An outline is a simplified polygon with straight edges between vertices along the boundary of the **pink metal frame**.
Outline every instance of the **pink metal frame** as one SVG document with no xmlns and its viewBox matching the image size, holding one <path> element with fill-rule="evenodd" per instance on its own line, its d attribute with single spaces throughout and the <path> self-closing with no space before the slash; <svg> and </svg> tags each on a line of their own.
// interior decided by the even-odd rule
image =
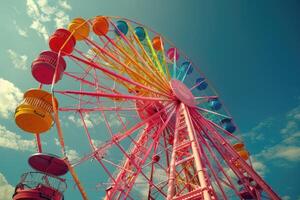
<svg viewBox="0 0 300 200">
<path fill-rule="evenodd" d="M 55 119 L 63 155 L 66 156 L 64 137 L 58 118 L 58 112 L 72 112 L 77 113 L 83 125 L 83 129 L 90 145 L 90 152 L 77 161 L 72 163 L 67 160 L 70 170 L 83 198 L 87 200 L 87 195 L 79 179 L 75 174 L 74 168 L 91 159 L 95 159 L 107 176 L 110 186 L 106 191 L 106 199 L 134 199 L 136 185 L 140 176 L 145 180 L 148 190 L 146 198 L 151 199 L 185 200 L 194 199 L 212 200 L 217 199 L 229 199 L 233 196 L 243 199 L 240 189 L 242 186 L 243 191 L 257 199 L 280 199 L 279 197 L 254 170 L 250 163 L 241 158 L 229 141 L 233 140 L 240 141 L 236 136 L 228 132 L 206 116 L 210 115 L 227 119 L 227 115 L 201 107 L 201 104 L 218 95 L 208 93 L 204 95 L 194 97 L 193 102 L 186 105 L 178 95 L 179 91 L 174 92 L 170 85 L 171 78 L 169 74 L 167 62 L 171 62 L 173 69 L 173 77 L 179 77 L 179 73 L 174 59 L 168 60 L 163 56 L 163 63 L 157 63 L 157 55 L 152 50 L 152 59 L 134 34 L 127 38 L 118 30 L 113 21 L 119 18 L 108 18 L 111 26 L 120 33 L 120 37 L 114 38 L 108 36 L 98 37 L 96 41 L 88 38 L 84 40 L 86 46 L 90 49 L 95 49 L 118 70 L 107 67 L 105 63 L 98 63 L 96 54 L 92 58 L 85 55 L 83 51 L 76 49 L 74 53 L 64 57 L 71 59 L 83 72 L 67 72 L 63 74 L 81 85 L 79 90 L 62 89 L 56 90 L 53 82 L 51 90 L 55 95 L 74 100 L 77 104 L 61 106 L 55 105 Z M 84 116 L 91 113 L 100 113 L 111 138 L 99 146 L 95 146 Z M 123 165 L 104 156 L 111 147 L 117 149 L 124 157 Z M 107 117 L 106 112 L 114 113 L 120 122 L 122 130 L 114 132 Z M 120 114 L 125 113 L 131 114 L 136 112 L 143 115 L 143 120 L 136 115 L 137 123 L 128 125 L 122 118 Z M 120 90 L 127 88 L 136 88 L 147 95 L 140 95 L 137 91 L 130 94 Z M 168 179 L 160 182 L 156 181 L 158 168 Z M 36 134 L 38 151 L 42 152 L 42 147 L 39 134 Z M 130 140 L 132 144 L 131 148 L 124 148 L 121 143 L 126 140 Z M 190 92 L 204 82 L 203 81 L 190 87 Z M 121 68 L 130 74 L 131 78 L 120 72 Z M 144 102 L 143 107 L 138 107 L 136 102 Z M 122 19 L 129 23 L 140 25 L 127 19 Z M 128 63 L 124 62 L 119 58 L 127 58 Z M 110 80 L 109 85 L 105 84 L 105 79 Z M 121 102 L 128 102 L 131 106 L 125 105 Z M 133 63 L 136 68 L 132 68 L 129 63 Z M 154 50 L 152 46 L 146 43 L 150 49 Z M 188 74 L 185 72 L 182 82 Z M 128 31 L 132 34 L 132 26 Z M 109 106 L 106 101 L 113 102 Z M 112 165 L 116 172 L 111 171 Z M 83 88 L 93 88 L 87 91 Z M 60 52 L 57 57 L 62 57 Z M 149 32 L 153 31 L 148 28 Z M 241 182 L 240 186 L 237 181 Z"/>
</svg>

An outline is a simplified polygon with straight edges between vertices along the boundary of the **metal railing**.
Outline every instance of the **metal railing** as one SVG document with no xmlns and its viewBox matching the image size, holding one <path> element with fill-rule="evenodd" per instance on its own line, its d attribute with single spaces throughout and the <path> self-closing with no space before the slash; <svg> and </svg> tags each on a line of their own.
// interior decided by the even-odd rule
<svg viewBox="0 0 300 200">
<path fill-rule="evenodd" d="M 67 185 L 64 179 L 58 177 L 43 173 L 39 172 L 27 172 L 22 175 L 21 178 L 19 185 L 21 185 L 25 187 L 25 188 L 34 189 L 41 185 L 58 191 L 61 193 L 62 193 L 67 189 Z"/>
</svg>

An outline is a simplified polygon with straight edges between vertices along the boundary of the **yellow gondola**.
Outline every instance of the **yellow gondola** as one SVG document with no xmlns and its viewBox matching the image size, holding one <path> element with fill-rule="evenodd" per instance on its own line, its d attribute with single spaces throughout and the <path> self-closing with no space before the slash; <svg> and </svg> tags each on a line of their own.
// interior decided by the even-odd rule
<svg viewBox="0 0 300 200">
<path fill-rule="evenodd" d="M 52 115 L 53 111 L 52 100 L 52 94 L 49 93 L 43 90 L 37 89 L 31 89 L 24 93 L 24 98 L 20 105 L 16 108 L 15 115 L 15 120 L 17 125 L 23 130 L 30 133 L 42 133 L 47 131 L 51 128 L 53 121 Z M 57 99 L 54 98 L 56 106 L 57 104 Z"/>
<path fill-rule="evenodd" d="M 71 33 L 72 32 L 74 31 L 73 36 L 74 36 L 76 40 L 82 40 L 88 37 L 90 32 L 90 28 L 88 23 L 85 19 L 81 18 L 76 18 L 71 21 L 72 22 L 68 25 L 68 29 Z"/>
</svg>

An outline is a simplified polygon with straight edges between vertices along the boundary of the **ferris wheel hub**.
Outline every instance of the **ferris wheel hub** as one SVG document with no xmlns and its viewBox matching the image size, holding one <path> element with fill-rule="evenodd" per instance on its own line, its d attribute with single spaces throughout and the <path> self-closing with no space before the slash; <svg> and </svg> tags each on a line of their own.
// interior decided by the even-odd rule
<svg viewBox="0 0 300 200">
<path fill-rule="evenodd" d="M 174 95 L 178 100 L 182 102 L 188 106 L 195 106 L 195 99 L 192 93 L 188 87 L 182 82 L 178 80 L 172 79 L 170 82 L 171 87 Z"/>
</svg>

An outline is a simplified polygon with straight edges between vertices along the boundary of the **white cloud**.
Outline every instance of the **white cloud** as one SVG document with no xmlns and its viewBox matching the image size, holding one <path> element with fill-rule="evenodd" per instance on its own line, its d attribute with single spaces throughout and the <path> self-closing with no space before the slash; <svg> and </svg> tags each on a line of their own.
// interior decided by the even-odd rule
<svg viewBox="0 0 300 200">
<path fill-rule="evenodd" d="M 17 31 L 19 35 L 24 37 L 28 37 L 27 32 L 19 27 L 17 25 L 16 27 Z"/>
<path fill-rule="evenodd" d="M 293 144 L 296 145 L 300 143 L 300 139 L 299 141 L 300 135 L 300 130 L 298 131 L 293 134 L 286 136 L 284 140 L 282 141 L 285 145 L 289 145 Z"/>
<path fill-rule="evenodd" d="M 4 118 L 8 118 L 11 112 L 12 113 L 13 113 L 17 105 L 21 99 L 22 99 L 23 95 L 19 88 L 18 88 L 12 83 L 11 82 L 4 79 L 0 78 L 0 116 L 2 116 Z"/>
<path fill-rule="evenodd" d="M 14 67 L 18 69 L 25 70 L 27 69 L 27 61 L 28 57 L 27 56 L 23 54 L 24 55 L 21 55 L 17 53 L 13 50 L 12 49 L 8 49 L 7 52 L 12 63 L 13 63 Z"/>
<path fill-rule="evenodd" d="M 126 118 L 122 116 L 121 117 L 120 115 L 120 119 L 118 117 L 114 115 L 110 114 L 112 115 L 109 115 L 108 119 L 109 119 L 108 121 L 111 127 L 117 127 L 122 126 L 120 125 L 122 124 L 120 120 L 121 119 L 125 125 L 126 121 Z"/>
<path fill-rule="evenodd" d="M 48 0 L 38 0 L 36 1 L 38 5 L 38 6 L 42 13 L 48 17 L 49 16 L 53 14 L 54 12 L 55 14 L 56 8 L 51 6 L 48 4 Z"/>
<path fill-rule="evenodd" d="M 46 27 L 42 22 L 45 22 L 51 20 L 41 14 L 40 10 L 34 0 L 27 0 L 27 12 L 28 16 L 32 18 L 32 23 L 30 26 L 31 29 L 35 30 L 38 34 L 39 36 L 44 38 L 44 40 L 48 40 L 49 35 L 48 34 Z"/>
<path fill-rule="evenodd" d="M 35 141 L 33 140 L 26 140 L 24 139 L 19 135 L 6 129 L 6 127 L 5 127 L 0 124 L 0 147 L 7 148 L 15 150 L 24 151 L 34 151 L 36 148 Z"/>
<path fill-rule="evenodd" d="M 85 115 L 84 116 L 84 121 L 87 127 L 90 128 L 88 127 L 93 127 L 93 124 L 91 120 L 89 115 L 87 114 Z"/>
<path fill-rule="evenodd" d="M 300 145 L 299 147 L 300 141 L 299 142 L 300 135 L 300 131 L 297 131 L 292 134 L 286 135 L 285 133 L 283 138 L 280 143 L 277 144 L 270 147 L 267 147 L 261 152 L 257 155 L 269 160 L 272 159 L 281 159 L 286 161 L 295 162 L 300 161 Z"/>
<path fill-rule="evenodd" d="M 95 140 L 93 139 L 91 140 L 94 146 L 97 147 L 101 146 L 103 143 L 103 141 L 99 140 Z"/>
<path fill-rule="evenodd" d="M 59 142 L 58 138 L 54 138 L 55 145 L 60 146 L 60 142 Z"/>
<path fill-rule="evenodd" d="M 156 183 L 163 182 L 164 182 L 168 181 L 168 177 L 166 171 L 162 169 L 157 167 L 155 170 L 155 172 L 153 178 Z"/>
<path fill-rule="evenodd" d="M 251 156 L 252 166 L 256 172 L 262 176 L 266 176 L 265 175 L 267 171 L 267 168 L 265 164 L 258 160 L 257 160 L 255 156 Z"/>
<path fill-rule="evenodd" d="M 296 146 L 290 146 L 280 145 L 276 145 L 276 146 L 269 149 L 270 150 L 265 150 L 263 153 L 264 157 L 268 158 L 269 159 L 273 159 L 278 158 L 283 159 L 289 161 L 300 161 L 300 147 Z"/>
<path fill-rule="evenodd" d="M 15 20 L 14 19 L 13 24 L 14 24 L 17 31 L 20 36 L 24 37 L 28 37 L 27 31 L 18 26 Z"/>
<path fill-rule="evenodd" d="M 236 179 L 236 176 L 232 169 L 228 167 L 227 167 L 225 168 L 224 169 L 224 170 L 227 176 L 232 179 Z M 222 177 L 225 178 L 225 177 L 222 173 Z"/>
<path fill-rule="evenodd" d="M 300 106 L 297 106 L 297 107 L 288 112 L 286 116 L 286 123 L 285 127 L 280 130 L 281 135 L 279 136 L 282 138 L 280 142 L 270 147 L 266 147 L 259 155 L 266 159 L 278 159 L 291 162 L 299 162 L 300 160 L 300 145 L 299 147 L 300 142 L 299 137 L 300 139 L 300 132 L 299 128 L 300 118 Z"/>
<path fill-rule="evenodd" d="M 28 15 L 36 18 L 40 16 L 40 14 L 37 4 L 33 1 L 35 0 L 27 0 L 26 6 L 27 4 L 27 13 Z"/>
<path fill-rule="evenodd" d="M 66 152 L 66 154 L 70 162 L 72 162 L 76 161 L 80 159 L 80 155 L 79 154 L 75 149 L 71 149 L 69 146 L 65 146 Z M 55 145 L 60 146 L 60 144 L 58 138 L 54 138 L 54 141 Z"/>
<path fill-rule="evenodd" d="M 54 20 L 56 24 L 56 28 L 61 28 L 68 24 L 70 21 L 70 20 L 69 16 L 65 14 L 66 13 L 62 11 L 58 11 L 55 15 Z"/>
<path fill-rule="evenodd" d="M 149 185 L 149 184 L 145 178 L 145 177 L 140 174 L 136 179 L 135 184 L 136 182 L 135 186 L 136 184 L 135 190 L 139 192 L 140 198 L 145 199 L 148 197 Z"/>
<path fill-rule="evenodd" d="M 280 132 L 287 135 L 294 134 L 294 132 L 298 131 L 299 130 L 300 116 L 300 106 L 297 106 L 297 107 L 288 112 L 286 117 L 287 117 L 288 120 L 286 125 Z"/>
<path fill-rule="evenodd" d="M 249 131 L 243 134 L 243 138 L 248 138 L 252 141 L 262 140 L 265 139 L 264 130 L 270 128 L 272 126 L 274 119 L 272 118 L 267 118 L 267 119 L 259 123 Z"/>
<path fill-rule="evenodd" d="M 286 127 L 280 130 L 280 132 L 284 134 L 288 134 L 297 130 L 298 128 L 297 122 L 293 120 L 291 120 L 287 122 Z"/>
<path fill-rule="evenodd" d="M 262 151 L 256 155 L 257 158 L 267 160 L 272 160 L 283 166 L 291 166 L 286 164 L 286 162 L 300 162 L 300 131 L 299 127 L 300 121 L 300 106 L 297 107 L 288 112 L 286 116 L 285 124 L 284 128 L 278 130 L 276 137 L 281 140 L 276 144 L 271 146 L 266 145 Z M 257 165 L 257 167 L 263 168 L 264 166 Z M 262 127 L 270 127 L 269 125 Z M 256 126 L 261 128 L 261 126 Z M 258 128 L 253 128 L 256 129 Z"/>
<path fill-rule="evenodd" d="M 68 116 L 69 121 L 70 121 L 76 124 L 76 125 L 79 124 L 81 125 L 79 126 L 82 126 L 81 121 L 82 120 L 75 119 L 75 116 L 73 115 L 69 115 L 71 116 Z"/>
<path fill-rule="evenodd" d="M 85 123 L 88 128 L 91 128 L 101 123 L 102 122 L 104 122 L 104 118 L 100 114 L 96 115 L 97 114 L 91 114 L 83 113 Z M 121 126 L 121 122 L 118 117 L 112 114 L 108 114 L 106 115 L 108 123 L 112 127 L 117 127 Z M 79 115 L 69 115 L 68 118 L 69 121 L 75 124 L 75 125 L 79 127 L 83 126 L 83 123 Z M 126 123 L 126 118 L 122 116 L 120 116 L 120 117 L 124 124 Z"/>
<path fill-rule="evenodd" d="M 31 19 L 32 17 L 32 23 L 30 26 L 30 28 L 36 31 L 40 37 L 41 37 L 46 41 L 47 41 L 49 37 L 49 32 L 48 34 L 47 27 L 52 23 L 50 22 L 55 22 L 56 28 L 60 28 L 64 26 L 70 22 L 69 16 L 64 12 L 72 9 L 70 5 L 66 0 L 53 1 L 43 0 L 36 0 L 38 1 L 31 0 L 27 0 L 27 14 Z"/>
<path fill-rule="evenodd" d="M 79 160 L 80 158 L 79 154 L 76 150 L 72 149 L 67 149 L 66 152 L 67 156 L 69 161 L 72 162 Z"/>
<path fill-rule="evenodd" d="M 8 183 L 8 182 L 2 173 L 0 173 L 0 199 L 3 200 L 11 200 L 12 198 L 12 196 L 14 192 L 14 187 Z"/>
<path fill-rule="evenodd" d="M 62 8 L 66 10 L 71 10 L 72 8 L 70 4 L 67 4 L 69 3 L 65 0 L 59 0 L 58 2 L 61 7 Z"/>
<path fill-rule="evenodd" d="M 79 127 L 82 126 L 83 126 L 83 122 L 79 116 L 70 115 L 68 118 L 69 120 L 70 121 L 75 124 L 75 125 Z M 90 116 L 89 114 L 83 114 L 84 121 L 86 125 L 88 128 L 92 128 L 94 126 Z"/>
<path fill-rule="evenodd" d="M 137 177 L 135 183 L 134 190 L 138 192 L 136 194 L 138 195 L 139 199 L 146 199 L 148 198 L 149 184 L 149 183 L 145 177 L 140 173 Z M 161 183 L 163 185 L 162 183 L 165 183 L 169 180 L 168 179 L 166 171 L 160 168 L 156 168 L 153 170 L 155 170 L 153 174 L 153 183 L 156 184 Z M 144 168 L 143 171 L 144 174 L 149 174 L 150 172 L 150 168 Z"/>
<path fill-rule="evenodd" d="M 103 122 L 104 122 L 104 119 L 101 113 L 96 113 L 98 114 L 95 113 L 91 113 L 93 114 L 90 114 L 92 122 L 94 125 L 98 125 Z"/>
<path fill-rule="evenodd" d="M 283 200 L 290 200 L 292 198 L 290 196 L 286 195 L 281 197 L 282 199 Z"/>
<path fill-rule="evenodd" d="M 295 119 L 300 120 L 300 105 L 296 107 L 289 112 L 288 111 L 287 117 L 289 117 Z"/>
<path fill-rule="evenodd" d="M 45 41 L 47 41 L 49 37 L 49 35 L 47 31 L 46 26 L 45 26 L 38 20 L 33 20 L 33 21 L 30 27 L 31 28 L 37 31 L 37 32 L 39 36 L 44 38 Z"/>
</svg>

